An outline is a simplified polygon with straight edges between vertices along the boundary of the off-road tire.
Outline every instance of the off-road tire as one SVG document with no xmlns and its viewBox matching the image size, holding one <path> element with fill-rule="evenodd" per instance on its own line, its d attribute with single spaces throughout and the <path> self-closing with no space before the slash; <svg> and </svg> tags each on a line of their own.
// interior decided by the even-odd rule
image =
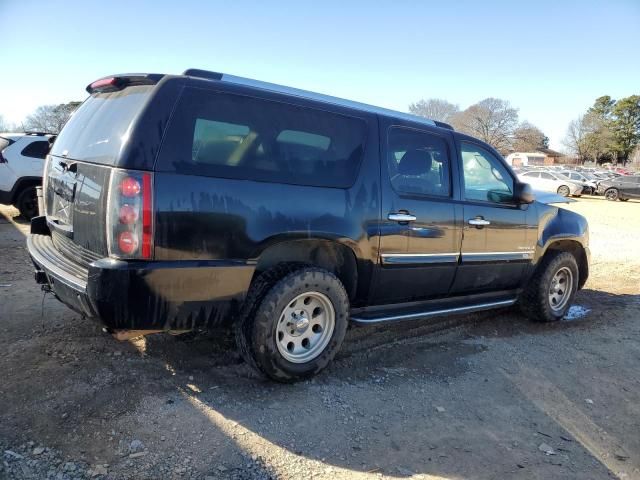
<svg viewBox="0 0 640 480">
<path fill-rule="evenodd" d="M 38 215 L 38 200 L 35 186 L 30 186 L 21 190 L 16 199 L 15 205 L 24 219 L 29 220 Z"/>
<path fill-rule="evenodd" d="M 343 285 L 335 275 L 321 268 L 296 264 L 285 264 L 263 273 L 253 282 L 238 319 L 234 325 L 236 343 L 240 353 L 246 363 L 260 373 L 273 380 L 284 383 L 290 383 L 308 378 L 318 373 L 328 365 L 340 348 L 347 329 L 349 313 L 349 299 Z M 275 337 L 275 329 L 283 308 L 287 306 L 291 300 L 306 291 L 318 291 L 327 296 L 331 302 L 335 312 L 335 320 L 334 331 L 328 344 L 317 357 L 305 363 L 293 363 L 286 360 L 278 350 Z"/>
<path fill-rule="evenodd" d="M 522 293 L 519 299 L 519 305 L 521 310 L 526 317 L 533 321 L 540 322 L 552 322 L 560 320 L 566 313 L 570 307 L 579 283 L 579 271 L 575 257 L 571 253 L 559 251 L 550 251 L 545 254 L 535 272 Z M 549 292 L 552 279 L 556 273 L 564 267 L 568 267 L 573 275 L 572 289 L 569 299 L 563 309 L 559 311 L 555 311 L 551 308 L 549 300 Z"/>
</svg>

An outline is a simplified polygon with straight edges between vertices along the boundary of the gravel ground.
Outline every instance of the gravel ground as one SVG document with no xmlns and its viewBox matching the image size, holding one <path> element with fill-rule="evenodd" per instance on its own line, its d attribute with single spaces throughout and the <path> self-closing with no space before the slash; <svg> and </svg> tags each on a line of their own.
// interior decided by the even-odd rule
<svg viewBox="0 0 640 480">
<path fill-rule="evenodd" d="M 338 359 L 317 379 L 294 385 L 277 385 L 258 378 L 239 359 L 225 331 L 183 339 L 160 335 L 120 343 L 41 292 L 33 280 L 24 237 L 27 227 L 10 207 L 0 207 L 0 448 L 0 478 L 37 479 L 98 479 L 411 478 L 435 479 L 574 478 L 640 478 L 640 219 L 640 202 L 614 203 L 585 197 L 567 207 L 587 216 L 591 225 L 592 274 L 567 320 L 551 325 L 529 324 L 515 309 L 398 325 L 350 329 Z"/>
</svg>

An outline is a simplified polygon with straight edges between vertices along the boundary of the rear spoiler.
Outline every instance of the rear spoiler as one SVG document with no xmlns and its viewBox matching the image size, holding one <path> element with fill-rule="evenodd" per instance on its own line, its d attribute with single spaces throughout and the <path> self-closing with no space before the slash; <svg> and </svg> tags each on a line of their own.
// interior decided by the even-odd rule
<svg viewBox="0 0 640 480">
<path fill-rule="evenodd" d="M 93 82 L 86 87 L 86 91 L 90 94 L 98 92 L 108 92 L 121 90 L 129 86 L 142 85 L 151 85 L 156 84 L 165 76 L 162 74 L 121 74 L 104 77 Z"/>
</svg>

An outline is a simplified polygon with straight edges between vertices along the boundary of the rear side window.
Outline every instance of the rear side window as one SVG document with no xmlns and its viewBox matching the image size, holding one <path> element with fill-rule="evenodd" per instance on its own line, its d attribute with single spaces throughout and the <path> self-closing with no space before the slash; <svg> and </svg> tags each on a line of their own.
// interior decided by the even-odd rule
<svg viewBox="0 0 640 480">
<path fill-rule="evenodd" d="M 394 127 L 389 130 L 388 136 L 387 161 L 392 185 L 395 190 L 402 193 L 449 197 L 450 193 L 450 160 L 446 140 L 440 136 L 405 128 Z"/>
<path fill-rule="evenodd" d="M 157 170 L 187 174 L 306 185 L 346 188 L 353 184 L 363 153 L 367 125 L 360 119 L 315 109 L 238 95 L 208 92 L 192 89 L 185 92 L 174 114 L 161 150 Z"/>
<path fill-rule="evenodd" d="M 74 113 L 64 127 L 52 147 L 51 154 L 58 156 L 66 156 L 71 159 L 80 160 L 107 165 L 114 165 L 123 144 L 127 141 L 129 129 L 153 89 L 153 85 L 131 86 L 119 91 L 92 94 Z"/>
<path fill-rule="evenodd" d="M 50 145 L 48 141 L 34 141 L 28 145 L 22 150 L 21 155 L 28 157 L 43 159 L 45 158 L 49 151 Z"/>
</svg>

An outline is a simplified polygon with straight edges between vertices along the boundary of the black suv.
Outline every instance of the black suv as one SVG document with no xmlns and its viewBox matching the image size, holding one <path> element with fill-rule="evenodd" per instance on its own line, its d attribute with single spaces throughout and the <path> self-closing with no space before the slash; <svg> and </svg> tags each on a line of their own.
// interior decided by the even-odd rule
<svg viewBox="0 0 640 480">
<path fill-rule="evenodd" d="M 182 75 L 118 75 L 101 79 L 88 86 L 89 97 L 64 127 L 47 158 L 44 184 L 46 213 L 33 220 L 27 246 L 36 268 L 36 280 L 68 306 L 87 317 L 97 318 L 119 338 L 162 331 L 187 331 L 231 323 L 235 329 L 238 345 L 246 362 L 273 379 L 286 382 L 308 377 L 324 369 L 339 349 L 349 322 L 365 324 L 423 318 L 504 307 L 518 302 L 528 317 L 541 322 L 561 319 L 588 276 L 588 227 L 584 217 L 536 200 L 492 147 L 438 122 L 336 98 L 212 72 L 188 70 Z"/>
</svg>

